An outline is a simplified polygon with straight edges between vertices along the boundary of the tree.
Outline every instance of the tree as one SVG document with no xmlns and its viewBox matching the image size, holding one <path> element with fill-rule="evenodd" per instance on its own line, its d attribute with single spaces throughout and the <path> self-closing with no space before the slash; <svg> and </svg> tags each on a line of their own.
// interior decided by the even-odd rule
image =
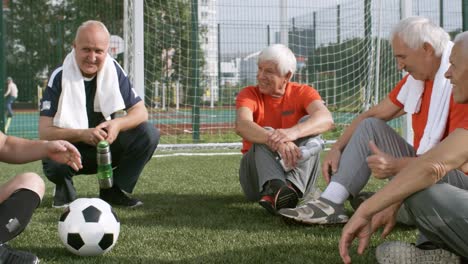
<svg viewBox="0 0 468 264">
<path fill-rule="evenodd" d="M 10 11 L 5 14 L 6 44 L 5 42 L 6 66 L 7 75 L 13 77 L 20 90 L 18 101 L 28 102 L 33 100 L 36 95 L 36 85 L 42 83 L 42 79 L 47 78 L 56 67 L 62 63 L 65 56 L 70 51 L 77 27 L 83 22 L 90 19 L 99 20 L 105 23 L 111 33 L 123 35 L 123 5 L 122 1 L 103 0 L 99 1 L 81 0 L 65 0 L 61 1 L 39 0 L 10 0 Z"/>
</svg>

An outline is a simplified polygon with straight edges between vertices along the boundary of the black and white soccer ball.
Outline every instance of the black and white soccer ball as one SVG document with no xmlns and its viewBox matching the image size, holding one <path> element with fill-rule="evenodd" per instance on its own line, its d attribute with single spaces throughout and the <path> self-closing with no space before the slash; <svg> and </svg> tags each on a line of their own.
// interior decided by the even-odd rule
<svg viewBox="0 0 468 264">
<path fill-rule="evenodd" d="M 61 216 L 58 225 L 58 232 L 61 240 L 67 249 L 73 253 L 82 256 L 94 256 L 103 254 L 109 251 L 115 245 L 119 235 L 120 229 L 120 221 L 110 205 L 104 201 L 98 198 L 79 198 L 72 202 Z"/>
</svg>

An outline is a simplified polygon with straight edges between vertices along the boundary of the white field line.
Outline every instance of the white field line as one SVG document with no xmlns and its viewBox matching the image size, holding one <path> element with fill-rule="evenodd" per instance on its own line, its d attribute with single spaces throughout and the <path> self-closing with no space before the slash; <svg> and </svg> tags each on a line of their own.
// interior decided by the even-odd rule
<svg viewBox="0 0 468 264">
<path fill-rule="evenodd" d="M 178 153 L 160 154 L 156 154 L 151 157 L 154 158 L 172 157 L 189 156 L 224 156 L 241 155 L 241 152 L 239 151 L 235 151 L 237 152 L 223 152 L 203 153 L 194 153 L 186 152 Z M 326 151 L 330 150 L 330 148 L 325 148 L 324 151 Z"/>
</svg>

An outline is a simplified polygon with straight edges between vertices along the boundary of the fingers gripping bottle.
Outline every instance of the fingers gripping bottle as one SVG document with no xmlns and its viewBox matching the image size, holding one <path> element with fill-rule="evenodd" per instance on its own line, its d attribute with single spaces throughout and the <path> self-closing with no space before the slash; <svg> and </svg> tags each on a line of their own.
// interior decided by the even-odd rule
<svg viewBox="0 0 468 264">
<path fill-rule="evenodd" d="M 108 141 L 103 140 L 98 143 L 97 148 L 97 176 L 100 188 L 105 189 L 111 188 L 113 185 L 113 179 L 112 162 L 110 148 Z"/>
<path fill-rule="evenodd" d="M 303 146 L 299 147 L 302 156 L 300 160 L 298 160 L 298 164 L 308 160 L 311 156 L 316 155 L 321 151 L 323 150 L 325 146 L 325 142 L 319 137 L 314 137 L 316 138 L 309 139 L 307 143 Z M 283 168 L 286 173 L 294 168 L 287 167 L 280 155 L 278 155 L 279 157 L 279 161 Z"/>
</svg>

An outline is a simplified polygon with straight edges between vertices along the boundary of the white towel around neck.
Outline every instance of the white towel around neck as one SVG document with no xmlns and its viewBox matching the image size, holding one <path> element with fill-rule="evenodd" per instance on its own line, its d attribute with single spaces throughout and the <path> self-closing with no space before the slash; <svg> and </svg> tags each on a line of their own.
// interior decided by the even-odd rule
<svg viewBox="0 0 468 264">
<path fill-rule="evenodd" d="M 450 82 L 444 75 L 449 66 L 449 58 L 451 50 L 453 46 L 453 42 L 449 42 L 446 47 L 442 55 L 440 66 L 435 76 L 433 85 L 427 122 L 424 131 L 417 153 L 420 156 L 440 142 L 445 131 L 449 112 L 452 90 L 452 86 Z M 396 98 L 405 105 L 404 110 L 408 113 L 412 114 L 420 112 L 421 98 L 424 88 L 424 82 L 416 80 L 410 75 Z"/>
<path fill-rule="evenodd" d="M 75 51 L 73 50 L 65 58 L 62 68 L 62 91 L 59 100 L 58 109 L 53 121 L 54 126 L 65 128 L 81 129 L 88 128 L 88 119 L 86 109 L 86 97 L 84 85 L 84 79 L 75 58 Z M 110 115 L 125 108 L 124 101 L 120 92 L 119 83 L 117 72 L 113 58 L 107 54 L 103 67 L 97 74 L 96 78 L 96 92 L 94 100 L 94 112 L 101 112 L 107 121 L 110 119 Z"/>
</svg>

